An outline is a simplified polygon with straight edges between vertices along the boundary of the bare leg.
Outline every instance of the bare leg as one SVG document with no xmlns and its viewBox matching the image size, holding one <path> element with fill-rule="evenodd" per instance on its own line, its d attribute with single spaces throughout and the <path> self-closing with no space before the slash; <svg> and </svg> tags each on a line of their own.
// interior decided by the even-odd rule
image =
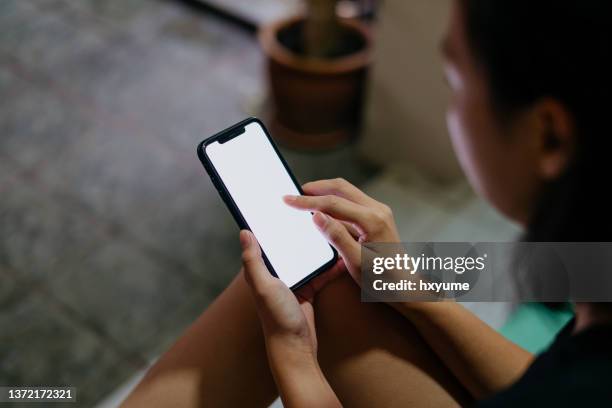
<svg viewBox="0 0 612 408">
<path fill-rule="evenodd" d="M 319 360 L 328 380 L 344 405 L 352 407 L 411 406 L 451 407 L 470 401 L 468 395 L 406 319 L 386 305 L 360 302 L 359 289 L 349 276 L 344 276 L 329 284 L 319 293 L 315 304 L 319 345 Z M 273 380 L 268 368 L 263 338 L 251 296 L 241 274 L 233 282 L 153 368 L 125 404 L 131 406 L 221 406 L 267 407 L 277 395 Z"/>
<path fill-rule="evenodd" d="M 330 384 L 344 405 L 350 407 L 379 407 L 406 406 L 448 407 L 464 405 L 474 400 L 423 340 L 408 320 L 387 305 L 376 303 L 360 303 L 360 289 L 347 275 L 328 284 L 318 296 L 315 303 L 315 312 L 319 344 L 318 355 L 319 362 Z"/>
<path fill-rule="evenodd" d="M 199 406 L 214 407 L 268 407 L 278 395 L 272 376 L 269 370 L 263 336 L 253 300 L 243 276 L 239 274 L 222 294 L 217 298 L 172 347 L 152 368 L 129 398 L 124 402 L 124 406 L 147 407 L 195 407 Z"/>
</svg>

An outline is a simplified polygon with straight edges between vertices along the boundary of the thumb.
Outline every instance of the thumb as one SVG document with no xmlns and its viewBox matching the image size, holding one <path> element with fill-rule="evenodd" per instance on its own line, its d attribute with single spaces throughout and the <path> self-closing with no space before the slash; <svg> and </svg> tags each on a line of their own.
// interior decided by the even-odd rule
<svg viewBox="0 0 612 408">
<path fill-rule="evenodd" d="M 242 249 L 242 262 L 245 275 L 247 282 L 255 292 L 259 294 L 263 293 L 266 286 L 274 277 L 271 275 L 263 261 L 261 254 L 261 250 L 255 237 L 250 230 L 240 230 L 240 241 Z"/>
<path fill-rule="evenodd" d="M 354 279 L 359 283 L 360 281 L 361 255 L 361 245 L 355 239 L 341 222 L 321 212 L 317 212 L 313 217 L 314 222 L 326 238 L 338 251 L 342 257 L 347 268 Z"/>
</svg>

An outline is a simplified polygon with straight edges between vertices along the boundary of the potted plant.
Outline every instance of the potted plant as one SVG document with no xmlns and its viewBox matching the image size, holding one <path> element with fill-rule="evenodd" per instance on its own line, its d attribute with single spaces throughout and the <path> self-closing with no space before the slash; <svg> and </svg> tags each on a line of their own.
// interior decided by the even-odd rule
<svg viewBox="0 0 612 408">
<path fill-rule="evenodd" d="M 324 149 L 333 147 L 348 141 L 355 134 L 359 124 L 366 76 L 371 56 L 371 38 L 369 28 L 365 23 L 355 19 L 339 19 L 336 13 L 336 0 L 308 0 L 305 15 L 281 20 L 264 26 L 259 33 L 259 40 L 266 56 L 270 98 L 270 125 L 274 136 L 284 144 L 303 149 Z"/>
</svg>

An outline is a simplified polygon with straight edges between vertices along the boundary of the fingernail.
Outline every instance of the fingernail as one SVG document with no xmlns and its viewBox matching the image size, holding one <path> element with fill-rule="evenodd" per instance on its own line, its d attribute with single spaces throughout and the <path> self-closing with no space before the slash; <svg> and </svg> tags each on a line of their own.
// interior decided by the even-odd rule
<svg viewBox="0 0 612 408">
<path fill-rule="evenodd" d="M 240 234 L 240 241 L 242 249 L 247 249 L 250 244 L 251 241 L 250 234 L 248 231 L 244 230 L 242 230 Z"/>
<path fill-rule="evenodd" d="M 296 201 L 297 197 L 294 195 L 285 195 L 283 198 L 286 203 L 292 203 Z"/>
<path fill-rule="evenodd" d="M 320 212 L 316 212 L 313 218 L 315 224 L 320 228 L 324 228 L 328 221 L 328 216 Z"/>
</svg>

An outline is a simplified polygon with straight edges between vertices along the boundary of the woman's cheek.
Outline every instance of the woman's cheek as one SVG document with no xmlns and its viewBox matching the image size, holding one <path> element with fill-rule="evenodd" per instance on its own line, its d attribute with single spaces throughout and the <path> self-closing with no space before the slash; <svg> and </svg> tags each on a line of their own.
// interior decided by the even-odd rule
<svg viewBox="0 0 612 408">
<path fill-rule="evenodd" d="M 459 113 L 455 105 L 451 104 L 448 109 L 446 115 L 447 126 L 456 155 L 464 169 L 468 161 L 468 154 L 466 146 L 465 133 Z"/>
<path fill-rule="evenodd" d="M 469 132 L 466 128 L 463 113 L 456 105 L 451 104 L 447 112 L 446 117 L 447 125 L 453 147 L 456 155 L 463 170 L 474 189 L 480 193 L 480 185 L 477 168 L 477 164 L 475 160 L 473 145 Z"/>
</svg>

